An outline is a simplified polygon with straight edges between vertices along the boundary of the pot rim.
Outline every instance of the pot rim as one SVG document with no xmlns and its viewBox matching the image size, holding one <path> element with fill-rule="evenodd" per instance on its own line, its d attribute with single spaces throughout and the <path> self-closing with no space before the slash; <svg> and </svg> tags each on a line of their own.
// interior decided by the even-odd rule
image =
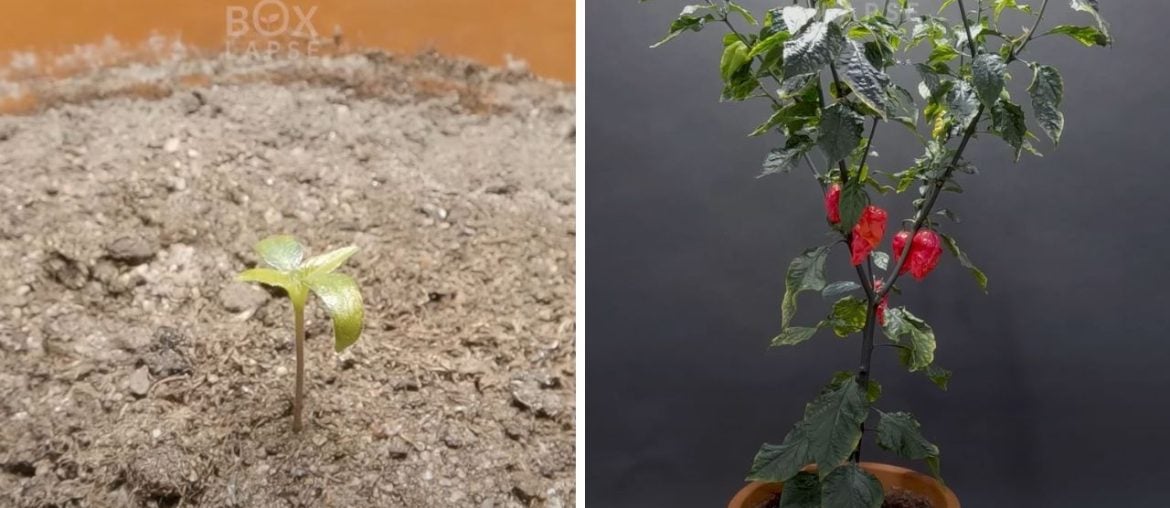
<svg viewBox="0 0 1170 508">
<path fill-rule="evenodd" d="M 931 476 L 906 468 L 889 464 L 868 462 L 861 462 L 860 466 L 865 470 L 879 476 L 879 481 L 884 477 L 907 477 L 912 478 L 918 483 L 925 483 L 933 485 L 943 497 L 944 505 L 936 508 L 961 508 L 958 498 L 951 489 Z M 770 494 L 780 493 L 783 484 L 774 482 L 756 482 L 749 483 L 739 490 L 729 503 L 727 508 L 753 508 L 747 506 L 747 502 L 761 493 Z M 912 491 L 925 494 L 915 489 L 909 489 Z M 887 482 L 882 481 L 884 488 Z"/>
</svg>

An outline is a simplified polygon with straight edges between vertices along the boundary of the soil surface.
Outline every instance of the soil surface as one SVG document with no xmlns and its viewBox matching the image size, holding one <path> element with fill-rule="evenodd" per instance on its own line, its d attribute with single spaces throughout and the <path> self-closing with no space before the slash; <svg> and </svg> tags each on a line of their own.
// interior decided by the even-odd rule
<svg viewBox="0 0 1170 508">
<path fill-rule="evenodd" d="M 122 68 L 37 86 L 39 112 L 0 120 L 0 506 L 118 506 L 459 506 L 463 507 L 574 506 L 574 91 L 517 71 L 494 70 L 431 56 L 403 58 L 374 54 L 274 62 L 225 57 Z M 361 341 L 341 355 L 333 353 L 331 323 L 318 302 L 309 301 L 305 432 L 291 433 L 292 310 L 281 294 L 232 282 L 234 274 L 257 263 L 252 244 L 275 232 L 296 235 L 314 254 L 353 243 L 362 250 L 342 268 L 362 285 L 367 320 Z"/>
</svg>

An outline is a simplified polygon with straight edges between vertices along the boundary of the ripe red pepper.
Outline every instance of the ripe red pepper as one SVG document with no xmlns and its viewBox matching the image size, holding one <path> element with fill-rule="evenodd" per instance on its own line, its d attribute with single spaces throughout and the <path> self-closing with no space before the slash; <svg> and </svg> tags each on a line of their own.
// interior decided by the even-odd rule
<svg viewBox="0 0 1170 508">
<path fill-rule="evenodd" d="M 856 266 L 866 259 L 870 252 L 880 244 L 886 228 L 887 213 L 877 206 L 869 205 L 864 209 L 858 223 L 853 227 L 851 244 L 852 264 Z"/>
<path fill-rule="evenodd" d="M 942 252 L 941 239 L 937 233 L 929 229 L 920 229 L 913 238 L 907 260 L 902 266 L 900 273 L 910 272 L 916 280 L 921 281 L 937 266 Z M 905 241 L 909 236 L 909 232 L 903 231 L 898 233 L 893 240 L 894 260 L 897 261 L 905 245 Z"/>
<path fill-rule="evenodd" d="M 827 218 L 830 223 L 834 225 L 840 223 L 840 212 L 839 207 L 841 191 L 841 186 L 838 184 L 831 184 L 826 192 L 824 202 Z"/>
</svg>

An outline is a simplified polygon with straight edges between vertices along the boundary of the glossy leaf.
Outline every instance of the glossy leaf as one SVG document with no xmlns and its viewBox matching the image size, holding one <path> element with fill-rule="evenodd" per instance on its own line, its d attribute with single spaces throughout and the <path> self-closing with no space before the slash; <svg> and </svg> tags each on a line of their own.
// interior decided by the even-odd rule
<svg viewBox="0 0 1170 508">
<path fill-rule="evenodd" d="M 748 46 L 743 42 L 736 40 L 724 48 L 720 63 L 720 70 L 724 81 L 730 81 L 735 73 L 740 70 L 741 67 L 750 62 Z"/>
<path fill-rule="evenodd" d="M 786 277 L 786 290 L 782 305 L 782 328 L 787 329 L 797 310 L 797 296 L 804 291 L 822 291 L 825 285 L 825 263 L 831 247 L 824 246 L 807 250 L 791 262 Z"/>
<path fill-rule="evenodd" d="M 1033 109 L 1041 128 L 1055 144 L 1059 144 L 1064 126 L 1064 115 L 1059 109 L 1063 99 L 1063 80 L 1057 69 L 1044 65 L 1033 65 L 1034 73 L 1033 81 L 1028 89 L 1032 102 Z"/>
<path fill-rule="evenodd" d="M 939 450 L 937 446 L 929 442 L 922 436 L 919 423 L 910 414 L 902 412 L 894 413 L 881 413 L 877 429 L 877 442 L 879 446 L 904 458 L 912 460 L 926 460 L 935 477 L 939 477 Z"/>
<path fill-rule="evenodd" d="M 335 273 L 318 273 L 306 278 L 305 283 L 316 296 L 321 299 L 333 321 L 335 340 L 335 349 L 338 353 L 356 342 L 361 334 L 363 317 L 364 313 L 361 294 L 355 281 L 347 275 Z"/>
<path fill-rule="evenodd" d="M 763 172 L 758 176 L 762 177 L 781 172 L 786 173 L 790 171 L 800 163 L 802 157 L 807 154 L 810 147 L 807 145 L 799 144 L 794 146 L 786 146 L 782 148 L 776 148 L 769 152 L 763 164 Z"/>
<path fill-rule="evenodd" d="M 1001 57 L 996 54 L 984 54 L 976 58 L 972 66 L 973 81 L 978 98 L 986 108 L 991 108 L 999 98 L 1005 84 L 1006 65 Z"/>
<path fill-rule="evenodd" d="M 332 272 L 338 268 L 353 255 L 358 252 L 357 246 L 347 246 L 327 253 L 312 257 L 305 261 L 300 267 L 300 271 L 307 276 L 312 274 Z"/>
<path fill-rule="evenodd" d="M 266 264 L 276 269 L 283 271 L 295 270 L 300 264 L 303 258 L 303 248 L 291 235 L 274 235 L 261 240 L 255 247 L 256 252 Z"/>
<path fill-rule="evenodd" d="M 794 34 L 806 27 L 817 16 L 817 9 L 796 5 L 785 6 L 781 10 L 781 18 L 787 31 Z"/>
<path fill-rule="evenodd" d="M 825 298 L 834 298 L 841 295 L 861 289 L 861 285 L 856 282 L 850 281 L 839 281 L 827 285 L 822 291 L 822 296 Z"/>
<path fill-rule="evenodd" d="M 823 508 L 881 508 L 884 498 L 884 493 L 880 482 L 875 476 L 860 468 L 857 464 L 849 463 L 835 468 L 824 478 L 822 490 Z"/>
<path fill-rule="evenodd" d="M 847 231 L 851 230 L 859 221 L 864 209 L 869 203 L 869 199 L 867 195 L 856 178 L 852 179 L 842 188 L 839 207 L 841 221 L 839 225 L 842 230 Z"/>
<path fill-rule="evenodd" d="M 813 22 L 791 39 L 784 43 L 783 60 L 783 72 L 785 77 L 789 77 L 816 72 L 834 60 L 845 43 L 845 38 L 837 24 L 821 22 Z"/>
<path fill-rule="evenodd" d="M 991 110 L 994 130 L 1014 149 L 1014 158 L 1018 161 L 1023 150 L 1028 133 L 1024 111 L 1020 106 L 1004 98 L 999 101 Z"/>
<path fill-rule="evenodd" d="M 864 50 L 856 41 L 846 41 L 837 59 L 841 79 L 855 92 L 856 96 L 870 108 L 877 112 L 883 120 L 887 117 L 888 105 L 889 101 L 886 95 L 886 90 L 889 84 L 889 77 L 883 72 L 873 66 L 866 57 Z"/>
</svg>

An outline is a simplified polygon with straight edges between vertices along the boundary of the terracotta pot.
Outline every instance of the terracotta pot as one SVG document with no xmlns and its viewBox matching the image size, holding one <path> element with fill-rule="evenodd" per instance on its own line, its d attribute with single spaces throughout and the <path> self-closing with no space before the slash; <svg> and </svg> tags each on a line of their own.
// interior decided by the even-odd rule
<svg viewBox="0 0 1170 508">
<path fill-rule="evenodd" d="M 884 464 L 862 462 L 861 467 L 877 477 L 887 492 L 893 489 L 901 489 L 921 495 L 931 501 L 935 508 L 960 508 L 960 503 L 952 491 L 932 477 L 905 468 Z M 728 508 L 758 508 L 774 498 L 782 491 L 783 485 L 779 483 L 752 482 L 743 487 L 729 503 Z"/>
</svg>

